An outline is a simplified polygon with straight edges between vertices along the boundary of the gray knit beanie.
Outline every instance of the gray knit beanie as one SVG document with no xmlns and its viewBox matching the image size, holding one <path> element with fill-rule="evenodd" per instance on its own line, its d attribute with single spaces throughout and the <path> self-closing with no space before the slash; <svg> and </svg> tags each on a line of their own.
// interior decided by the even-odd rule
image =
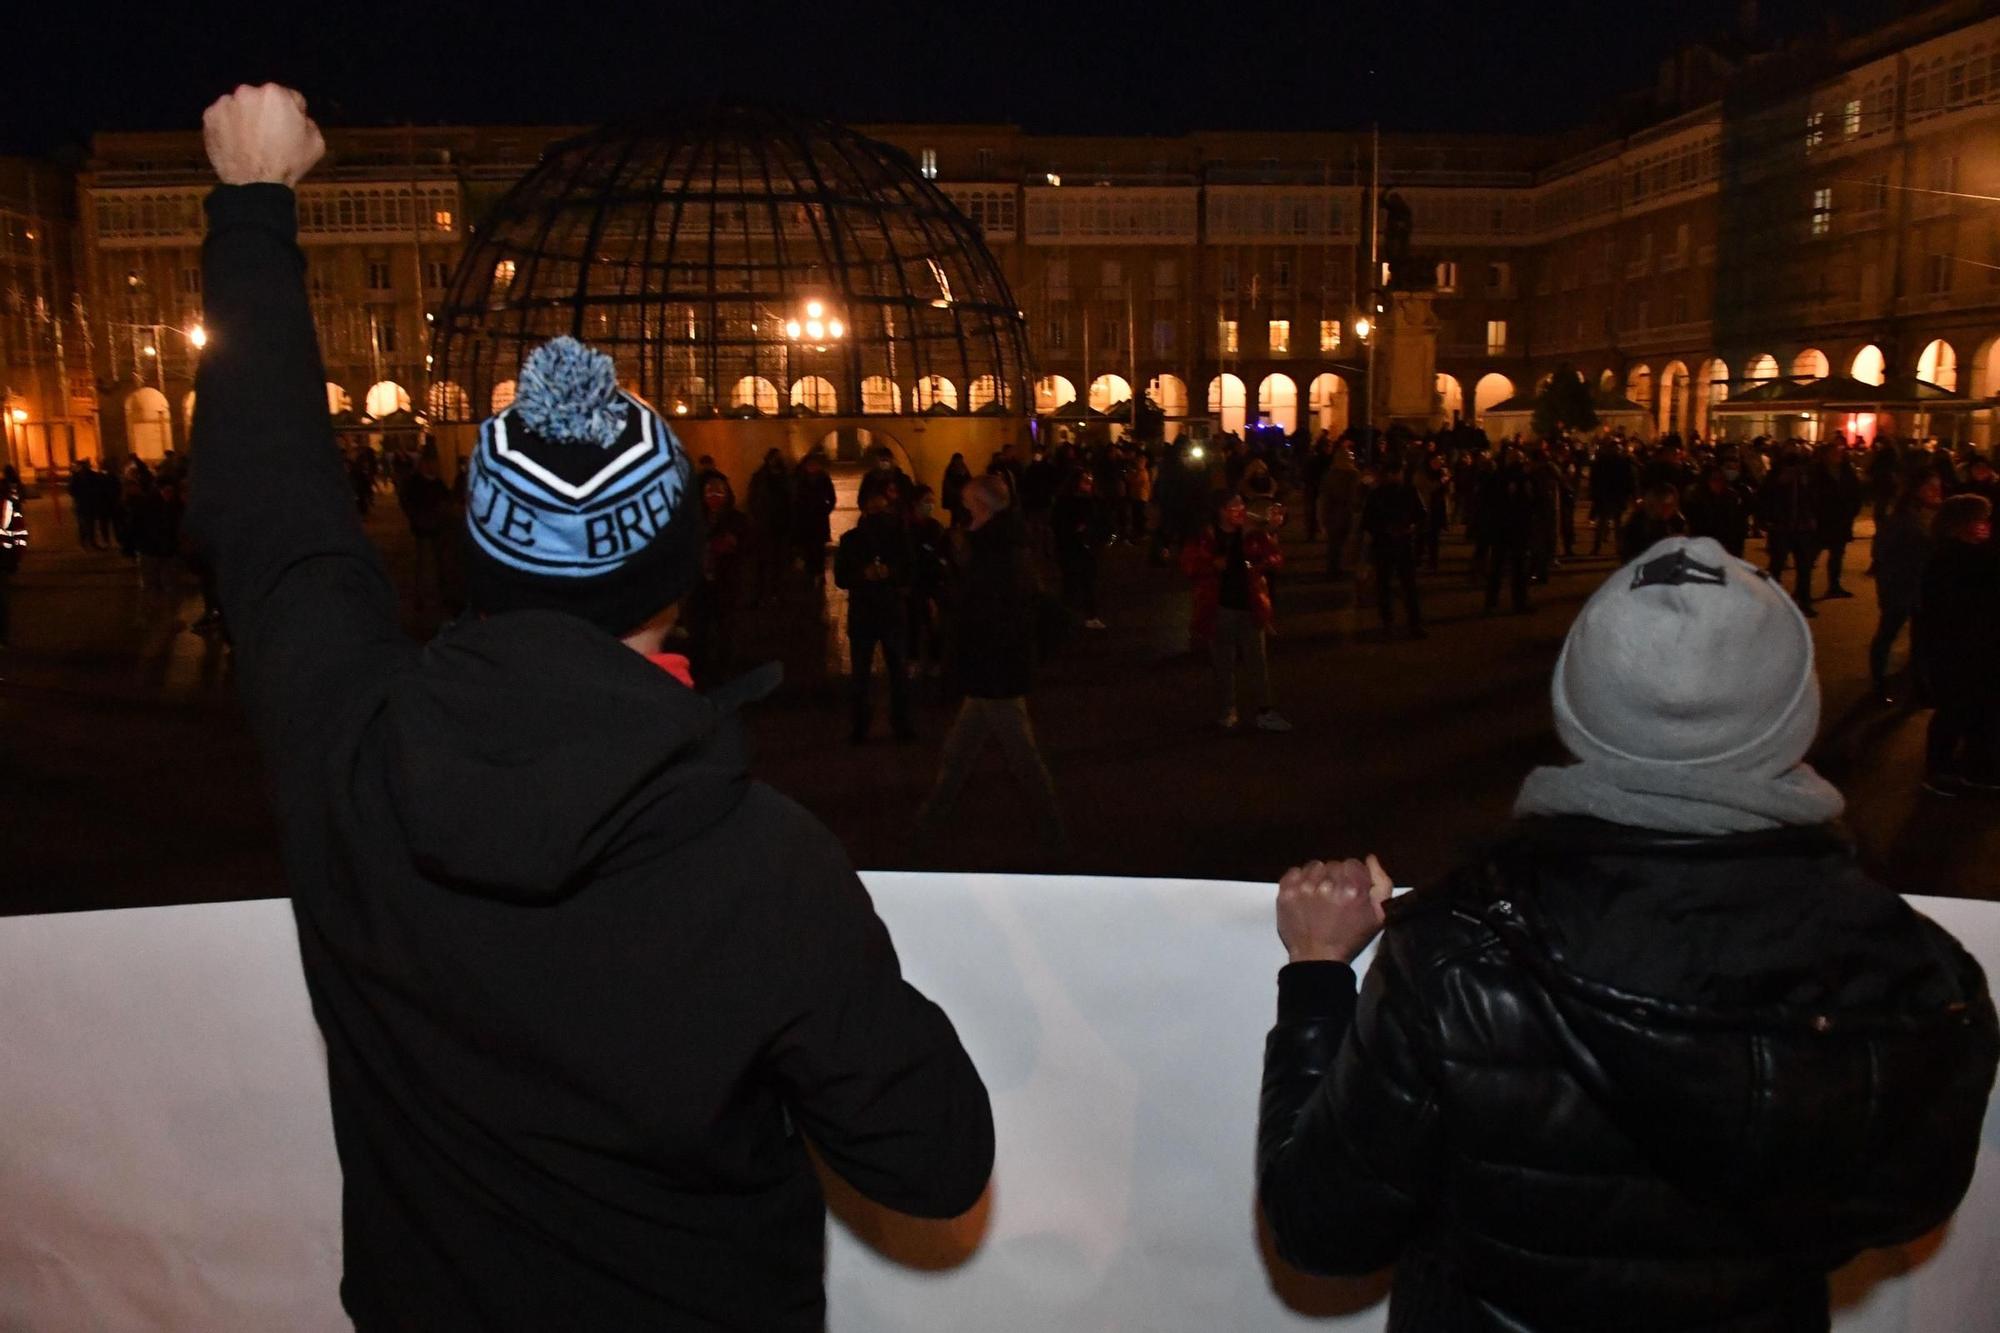
<svg viewBox="0 0 2000 1333">
<path fill-rule="evenodd" d="M 1817 733 L 1820 700 L 1810 628 L 1794 602 L 1757 567 L 1730 555 L 1712 539 L 1676 537 L 1663 540 L 1610 578 L 1588 601 L 1572 626 L 1554 672 L 1552 698 L 1558 735 L 1580 764 L 1532 773 L 1516 806 L 1519 814 L 1584 814 L 1645 827 L 1697 833 L 1721 833 L 1831 821 L 1843 810 L 1839 793 L 1802 762 Z"/>
</svg>

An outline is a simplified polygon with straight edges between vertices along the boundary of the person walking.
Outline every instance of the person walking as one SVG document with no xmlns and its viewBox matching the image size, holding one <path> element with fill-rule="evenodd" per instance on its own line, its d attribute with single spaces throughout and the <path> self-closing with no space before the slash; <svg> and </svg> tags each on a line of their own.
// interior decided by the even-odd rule
<svg viewBox="0 0 2000 1333">
<path fill-rule="evenodd" d="M 1607 537 L 1614 538 L 1624 520 L 1625 512 L 1638 488 L 1637 472 L 1629 455 L 1622 444 L 1614 440 L 1608 440 L 1600 445 L 1591 463 L 1589 483 L 1593 537 L 1590 555 L 1599 556 Z"/>
<path fill-rule="evenodd" d="M 1388 902 L 1392 877 L 1377 859 L 1305 863 L 1280 879 L 1275 918 L 1290 963 L 1278 974 L 1278 1019 L 1266 1040 L 1257 1147 L 1258 1198 L 1281 1257 L 1306 1272 L 1362 1275 L 1395 1263 L 1388 1325 L 1409 1330 L 1826 1330 L 1830 1272 L 1867 1247 L 1907 1243 L 1948 1220 L 1973 1180 L 2000 1043 L 1987 977 L 1954 938 L 1862 870 L 1840 830 L 1841 794 L 1802 761 L 1820 720 L 1812 636 L 1797 607 L 1757 570 L 1706 539 L 1681 539 L 1612 574 L 1573 622 L 1551 686 L 1557 732 L 1577 763 L 1529 774 L 1508 825 L 1479 855 L 1437 884 Z M 1358 995 L 1353 961 L 1380 930 L 1380 947 Z"/>
<path fill-rule="evenodd" d="M 1391 583 L 1400 583 L 1411 639 L 1426 639 L 1417 584 L 1416 552 L 1419 534 L 1425 529 L 1428 517 L 1414 487 L 1393 468 L 1381 468 L 1379 480 L 1367 489 L 1358 521 L 1362 535 L 1368 544 L 1376 581 L 1377 605 L 1384 635 L 1391 633 L 1395 622 Z"/>
<path fill-rule="evenodd" d="M 1837 440 L 1821 447 L 1813 477 L 1816 539 L 1827 555 L 1827 580 L 1823 598 L 1848 599 L 1855 595 L 1843 585 L 1845 551 L 1853 538 L 1855 522 L 1864 505 L 1866 488 L 1843 443 Z"/>
<path fill-rule="evenodd" d="M 1934 550 L 1932 527 L 1944 499 L 1942 482 L 1932 473 L 1912 477 L 1908 486 L 1900 488 L 1893 508 L 1881 521 L 1873 544 L 1871 570 L 1877 589 L 1878 625 L 1869 647 L 1870 675 L 1875 697 L 1882 703 L 1893 702 L 1888 667 L 1892 647 L 1920 605 L 1925 573 Z"/>
<path fill-rule="evenodd" d="M 962 531 L 966 559 L 954 585 L 949 636 L 950 678 L 964 696 L 942 747 L 938 776 L 915 818 L 914 836 L 919 848 L 929 848 L 947 825 L 977 761 L 989 745 L 996 748 L 1027 805 L 1027 820 L 1035 829 L 1045 855 L 1060 860 L 1071 852 L 1061 807 L 1035 739 L 1028 704 L 1034 673 L 1033 577 L 1028 564 L 1025 533 L 1006 486 L 996 477 L 969 480 L 962 494 L 967 516 Z"/>
<path fill-rule="evenodd" d="M 2000 711 L 1994 700 L 1995 681 L 2000 678 L 2000 544 L 1993 541 L 1992 504 L 1980 495 L 1961 494 L 1944 501 L 1935 519 L 1935 549 L 1924 571 L 1913 626 L 1914 652 L 1934 710 L 1926 737 L 1924 790 L 1936 796 L 1954 796 L 1969 790 L 1989 793 L 2000 791 Z"/>
<path fill-rule="evenodd" d="M 698 688 L 713 689 L 728 679 L 734 668 L 736 615 L 742 599 L 742 568 L 751 547 L 750 523 L 736 507 L 733 489 L 726 476 L 718 472 L 702 480 L 703 547 L 700 576 L 688 598 L 688 621 L 691 667 Z"/>
<path fill-rule="evenodd" d="M 974 476 L 962 452 L 955 452 L 947 464 L 943 477 L 941 499 L 942 508 L 947 517 L 948 526 L 955 528 L 964 527 L 968 520 L 967 507 L 964 500 L 964 489 Z"/>
<path fill-rule="evenodd" d="M 1098 595 L 1099 553 L 1106 540 L 1101 524 L 1102 510 L 1095 499 L 1097 479 L 1092 469 L 1073 467 L 1062 483 L 1050 513 L 1064 603 L 1087 630 L 1102 631 L 1107 627 L 1100 614 Z"/>
<path fill-rule="evenodd" d="M 1212 519 L 1183 550 L 1183 569 L 1194 580 L 1194 640 L 1207 642 L 1222 707 L 1218 724 L 1226 731 L 1238 727 L 1238 674 L 1240 670 L 1256 708 L 1254 727 L 1266 732 L 1288 732 L 1293 726 L 1275 708 L 1268 667 L 1268 633 L 1274 617 L 1265 574 L 1283 564 L 1281 548 L 1269 531 L 1251 525 L 1247 506 L 1241 494 L 1225 492 L 1216 503 Z"/>
<path fill-rule="evenodd" d="M 412 594 L 419 609 L 430 604 L 433 599 L 442 604 L 445 586 L 444 564 L 447 535 L 451 529 L 452 492 L 442 479 L 439 460 L 434 446 L 427 446 L 420 455 L 415 468 L 400 483 L 397 499 L 411 533 L 413 545 Z"/>
<path fill-rule="evenodd" d="M 1758 516 L 1766 535 L 1770 577 L 1781 584 L 1788 560 L 1795 566 L 1794 597 L 1806 617 L 1816 617 L 1812 592 L 1813 569 L 1819 552 L 1817 527 L 1820 511 L 1818 489 L 1799 445 L 1787 445 L 1765 482 L 1758 501 Z"/>
<path fill-rule="evenodd" d="M 794 505 L 792 477 L 781 449 L 769 449 L 759 467 L 751 476 L 748 494 L 750 545 L 756 567 L 755 603 L 759 605 L 781 598 L 785 573 L 790 568 Z"/>
<path fill-rule="evenodd" d="M 323 149 L 299 95 L 269 84 L 226 96 L 206 116 L 208 151 L 224 184 L 209 195 L 201 290 L 211 339 L 197 374 L 195 529 L 217 564 L 250 725 L 271 783 L 306 986 L 322 1035 L 343 1188 L 340 1301 L 359 1333 L 393 1329 L 707 1328 L 803 1333 L 824 1328 L 826 1216 L 816 1164 L 888 1208 L 941 1218 L 969 1210 L 990 1178 L 993 1124 L 985 1089 L 945 1015 L 902 978 L 896 951 L 836 839 L 803 809 L 749 777 L 737 707 L 774 683 L 768 672 L 720 695 L 700 695 L 663 639 L 700 568 L 699 500 L 689 458 L 668 421 L 619 388 L 611 357 L 561 337 L 528 353 L 512 404 L 479 427 L 466 503 L 468 616 L 423 648 L 400 630 L 394 592 L 336 461 L 292 192 Z"/>
<path fill-rule="evenodd" d="M 1327 575 L 1334 578 L 1343 578 L 1346 551 L 1353 534 L 1361 489 L 1361 473 L 1349 448 L 1342 442 L 1334 447 L 1322 480 L 1318 506 L 1318 519 L 1325 538 Z"/>
<path fill-rule="evenodd" d="M 943 609 L 948 598 L 952 567 L 949 547 L 950 533 L 938 518 L 935 493 L 928 486 L 918 485 L 914 494 L 908 534 L 912 563 L 912 577 L 907 599 L 909 675 L 914 679 L 920 677 L 935 679 L 942 677 L 944 657 Z"/>
<path fill-rule="evenodd" d="M 1502 453 L 1500 466 L 1487 481 L 1479 502 L 1480 523 L 1484 526 L 1489 556 L 1486 577 L 1484 611 L 1490 615 L 1499 609 L 1502 577 L 1510 577 L 1513 611 L 1523 614 L 1531 609 L 1528 597 L 1531 546 L 1536 520 L 1536 487 L 1517 448 L 1509 445 Z"/>
<path fill-rule="evenodd" d="M 1686 531 L 1689 536 L 1714 538 L 1732 556 L 1743 559 L 1749 535 L 1751 502 L 1743 489 L 1730 478 L 1722 464 L 1711 464 L 1695 487 L 1691 489 L 1685 507 Z"/>
<path fill-rule="evenodd" d="M 891 510 L 894 486 L 884 484 L 867 494 L 860 523 L 841 538 L 835 557 L 835 585 L 848 593 L 847 635 L 850 649 L 852 743 L 859 746 L 868 740 L 872 716 L 871 675 L 878 648 L 888 680 L 892 729 L 898 742 L 915 740 L 907 669 L 906 600 L 913 575 L 908 539 L 902 519 Z"/>
<path fill-rule="evenodd" d="M 815 591 L 823 591 L 828 548 L 831 543 L 831 516 L 838 502 L 823 450 L 816 447 L 806 455 L 796 474 L 793 497 L 795 560 L 807 575 Z"/>
<path fill-rule="evenodd" d="M 89 458 L 81 458 L 74 461 L 67 484 L 77 528 L 79 544 L 83 549 L 97 549 L 99 545 L 97 512 L 99 495 L 95 470 Z"/>
</svg>

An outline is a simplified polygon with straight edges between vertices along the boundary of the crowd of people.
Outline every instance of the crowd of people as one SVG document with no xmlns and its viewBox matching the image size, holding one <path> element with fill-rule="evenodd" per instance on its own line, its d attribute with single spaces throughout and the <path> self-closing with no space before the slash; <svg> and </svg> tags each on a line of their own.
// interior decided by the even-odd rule
<svg viewBox="0 0 2000 1333">
<path fill-rule="evenodd" d="M 817 448 L 795 464 L 774 448 L 751 476 L 745 506 L 713 459 L 700 460 L 706 534 L 701 575 L 676 629 L 704 686 L 735 673 L 740 615 L 833 583 L 847 594 L 851 739 L 868 741 L 882 678 L 892 736 L 915 739 L 915 699 L 961 697 L 994 636 L 969 630 L 962 594 L 973 552 L 970 486 L 982 476 L 998 480 L 1022 545 L 1024 649 L 1045 658 L 1073 632 L 1098 633 L 1115 617 L 1099 577 L 1106 550 L 1125 543 L 1189 582 L 1189 648 L 1212 664 L 1219 724 L 1265 731 L 1290 730 L 1273 697 L 1270 657 L 1287 557 L 1303 540 L 1326 577 L 1357 580 L 1357 604 L 1371 605 L 1384 633 L 1427 637 L 1425 603 L 1451 532 L 1470 548 L 1464 576 L 1490 614 L 1533 611 L 1531 592 L 1567 561 L 1632 557 L 1671 535 L 1712 538 L 1734 557 L 1754 554 L 1810 619 L 1821 601 L 1854 597 L 1856 578 L 1874 579 L 1880 616 L 1867 663 L 1877 699 L 1934 707 L 1925 789 L 1944 796 L 2000 790 L 2000 716 L 1978 684 L 2000 669 L 2000 590 L 1989 533 L 2000 473 L 1981 450 L 1879 436 L 1871 441 L 1640 439 L 1619 431 L 1495 441 L 1464 423 L 1433 432 L 1284 432 L 1267 426 L 1197 441 L 1119 439 L 1103 427 L 1005 446 L 975 468 L 955 454 L 935 490 L 911 478 L 886 446 L 870 450 L 859 485 L 860 520 L 835 542 L 835 461 Z M 79 459 L 66 484 L 81 546 L 126 555 L 148 589 L 160 589 L 178 560 L 197 578 L 206 603 L 192 629 L 227 636 L 206 560 L 181 531 L 189 480 L 185 459 L 172 452 L 154 465 L 132 456 L 114 469 Z M 383 491 L 393 495 L 411 534 L 408 586 L 419 608 L 459 609 L 457 529 L 466 475 L 447 483 L 433 444 L 379 454 L 364 438 L 344 438 L 343 467 L 357 510 L 365 516 Z M 1872 561 L 1857 571 L 1847 556 L 1865 514 L 1874 522 Z M 1892 671 L 1897 641 L 1910 629 L 1907 663 Z"/>
<path fill-rule="evenodd" d="M 202 287 L 215 340 L 200 369 L 202 478 L 190 524 L 216 563 L 281 834 L 304 975 L 324 1044 L 343 1184 L 340 1300 L 357 1328 L 824 1328 L 825 1171 L 889 1210 L 950 1219 L 977 1207 L 996 1161 L 993 1105 L 948 1015 L 913 986 L 838 842 L 808 812 L 752 779 L 735 711 L 772 683 L 757 671 L 703 689 L 670 636 L 710 582 L 730 593 L 763 514 L 808 539 L 789 559 L 824 562 L 817 458 L 736 523 L 728 481 L 697 466 L 599 351 L 560 337 L 529 352 L 513 403 L 480 430 L 464 503 L 467 615 L 422 647 L 405 634 L 382 561 L 332 474 L 291 189 L 324 151 L 299 95 L 273 85 L 239 89 L 209 110 L 207 148 L 223 184 L 208 199 Z M 833 564 L 860 620 L 853 651 L 908 684 L 911 600 L 925 559 L 947 560 L 945 652 L 966 693 L 924 821 L 940 824 L 989 739 L 1022 777 L 1052 844 L 1064 835 L 1025 717 L 1043 615 L 1039 563 L 1056 564 L 1068 622 L 1102 618 L 1057 501 L 1098 540 L 1140 540 L 1197 581 L 1227 717 L 1243 675 L 1259 720 L 1272 715 L 1260 664 L 1291 478 L 1319 505 L 1330 563 L 1357 539 L 1385 591 L 1436 565 L 1437 534 L 1455 517 L 1471 528 L 1489 606 L 1571 554 L 1575 535 L 1539 504 L 1552 470 L 1631 551 L 1574 619 L 1550 686 L 1557 731 L 1574 762 L 1528 773 L 1505 831 L 1457 874 L 1397 899 L 1378 860 L 1305 861 L 1278 884 L 1275 920 L 1285 951 L 1255 1127 L 1257 1192 L 1279 1254 L 1309 1272 L 1365 1273 L 1396 1265 L 1389 1326 L 1419 1330 L 1826 1329 L 1830 1273 L 1865 1248 L 1909 1242 L 1946 1222 L 1970 1187 L 2000 1043 L 1988 982 L 1958 941 L 1862 871 L 1836 829 L 1843 798 L 1805 760 L 1821 710 L 1806 589 L 1831 532 L 1802 537 L 1800 469 L 1840 470 L 1781 446 L 1766 463 L 1752 517 L 1809 576 L 1792 594 L 1716 536 L 1687 536 L 1679 500 L 1722 451 L 1673 443 L 1481 449 L 1459 429 L 1440 437 L 1283 444 L 1254 438 L 1149 466 L 1153 514 L 1101 478 L 1138 454 L 1103 441 L 1001 456 L 947 480 L 948 529 L 890 458 L 875 458 Z M 1939 501 L 1914 616 L 1957 616 L 1991 546 L 1989 500 L 1969 491 Z M 607 545 L 600 525 L 634 494 L 651 520 Z M 622 465 L 577 483 L 560 469 L 617 448 Z M 1113 905 L 1078 954 L 1120 947 Z M 1134 1133 L 1183 1132 L 1171 1117 L 1136 1116 Z M 1379 932 L 1380 953 L 1360 990 L 1354 963 Z M 1042 1085 L 1007 1069 L 1016 1103 Z"/>
</svg>

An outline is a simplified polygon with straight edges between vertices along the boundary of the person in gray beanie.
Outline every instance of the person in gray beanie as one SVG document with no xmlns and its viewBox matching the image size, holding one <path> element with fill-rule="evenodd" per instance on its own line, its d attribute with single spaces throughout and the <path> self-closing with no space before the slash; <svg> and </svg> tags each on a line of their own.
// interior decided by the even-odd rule
<svg viewBox="0 0 2000 1333">
<path fill-rule="evenodd" d="M 202 292 L 211 340 L 199 369 L 194 522 L 216 563 L 250 722 L 270 775 L 306 983 L 325 1044 L 335 1140 L 344 1174 L 341 1301 L 357 1329 L 821 1330 L 826 1213 L 816 1161 L 880 1204 L 909 1213 L 951 1217 L 981 1198 L 994 1139 L 986 1090 L 945 1014 L 902 979 L 894 946 L 835 838 L 807 812 L 749 776 L 736 705 L 776 682 L 767 672 L 703 695 L 662 641 L 699 572 L 702 516 L 689 458 L 667 422 L 618 386 L 611 357 L 564 337 L 529 352 L 512 406 L 485 423 L 471 459 L 466 513 L 471 615 L 425 647 L 403 635 L 394 594 L 344 488 L 328 419 L 291 190 L 323 147 L 297 93 L 269 85 L 238 90 L 208 111 L 208 150 L 223 184 L 208 196 Z"/>
<path fill-rule="evenodd" d="M 1291 961 L 1278 975 L 1278 1020 L 1267 1041 L 1257 1149 L 1261 1204 L 1282 1257 L 1308 1271 L 1357 1275 L 1396 1263 L 1389 1327 L 1428 1333 L 1645 1333 L 1698 1328 L 1783 1333 L 1829 1328 L 1828 1274 L 1864 1248 L 1906 1242 L 1945 1222 L 1969 1187 L 2000 1049 L 2000 1027 L 1982 970 L 1951 936 L 1860 870 L 1836 826 L 1841 796 L 1803 761 L 1819 722 L 1812 640 L 1800 608 L 1761 571 L 1706 538 L 1661 540 L 1607 580 L 1573 623 L 1552 681 L 1556 731 L 1576 762 L 1530 773 L 1507 829 L 1458 873 L 1396 899 L 1379 861 L 1308 862 L 1280 882 L 1277 924 Z M 1381 930 L 1380 950 L 1358 995 L 1352 961 Z"/>
</svg>

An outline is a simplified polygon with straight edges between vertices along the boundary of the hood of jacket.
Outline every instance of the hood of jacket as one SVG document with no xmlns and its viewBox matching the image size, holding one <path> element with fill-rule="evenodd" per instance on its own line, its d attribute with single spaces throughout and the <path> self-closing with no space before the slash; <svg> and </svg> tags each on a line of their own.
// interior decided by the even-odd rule
<svg viewBox="0 0 2000 1333">
<path fill-rule="evenodd" d="M 459 890 L 517 902 L 551 902 L 633 857 L 658 855 L 699 835 L 734 809 L 748 785 L 743 740 L 726 703 L 698 694 L 634 651 L 581 619 L 553 612 L 524 611 L 456 625 L 427 647 L 417 668 L 394 680 L 382 707 L 389 790 L 414 859 L 424 873 Z M 760 678 L 738 695 L 769 686 Z"/>
<path fill-rule="evenodd" d="M 1894 1139 L 1923 1123 L 1940 1094 L 1983 1064 L 1990 1084 L 1996 1055 L 1992 1008 L 1979 967 L 1949 935 L 1859 870 L 1845 841 L 1830 826 L 1708 838 L 1655 834 L 1585 819 L 1524 820 L 1522 839 L 1494 858 L 1496 898 L 1485 915 L 1516 961 L 1537 978 L 1538 1005 L 1574 1075 L 1666 1177 L 1696 1196 L 1724 1199 L 1807 1249 L 1817 1235 L 1866 1233 L 1865 1220 L 1843 1215 L 1871 1193 L 1861 1182 L 1894 1154 Z"/>
</svg>

